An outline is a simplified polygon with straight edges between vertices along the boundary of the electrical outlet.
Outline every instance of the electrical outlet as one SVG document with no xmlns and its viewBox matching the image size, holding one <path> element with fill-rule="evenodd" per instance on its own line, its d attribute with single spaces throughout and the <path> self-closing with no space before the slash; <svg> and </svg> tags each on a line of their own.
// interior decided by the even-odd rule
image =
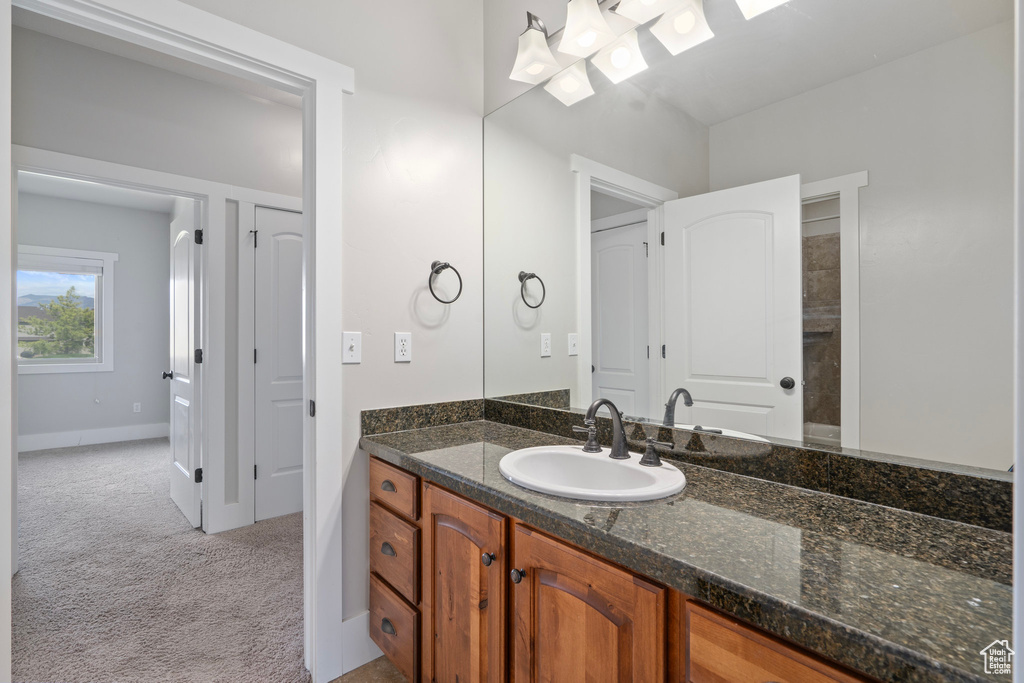
<svg viewBox="0 0 1024 683">
<path fill-rule="evenodd" d="M 541 357 L 551 357 L 551 333 L 541 333 Z"/>
<path fill-rule="evenodd" d="M 343 332 L 343 364 L 357 364 L 361 362 L 361 332 Z"/>
<path fill-rule="evenodd" d="M 394 340 L 395 346 L 395 362 L 411 362 L 412 358 L 412 337 L 411 333 L 405 332 L 396 332 Z"/>
<path fill-rule="evenodd" d="M 142 404 L 138 402 L 137 402 L 133 404 L 133 413 L 141 413 L 142 409 Z"/>
<path fill-rule="evenodd" d="M 579 337 L 578 333 L 568 333 L 568 356 L 578 356 L 579 350 Z"/>
</svg>

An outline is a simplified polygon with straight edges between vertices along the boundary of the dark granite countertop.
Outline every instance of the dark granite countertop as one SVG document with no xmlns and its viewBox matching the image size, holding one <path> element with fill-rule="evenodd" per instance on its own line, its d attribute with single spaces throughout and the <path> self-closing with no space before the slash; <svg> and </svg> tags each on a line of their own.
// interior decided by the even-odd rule
<svg viewBox="0 0 1024 683">
<path fill-rule="evenodd" d="M 360 447 L 379 458 L 593 552 L 856 670 L 892 682 L 1010 680 L 985 674 L 981 650 L 994 641 L 1012 638 L 1012 534 L 677 462 L 687 477 L 684 492 L 659 502 L 623 504 L 586 503 L 536 493 L 510 483 L 498 471 L 501 456 L 517 448 L 580 442 L 525 429 L 481 421 L 362 437 Z"/>
</svg>

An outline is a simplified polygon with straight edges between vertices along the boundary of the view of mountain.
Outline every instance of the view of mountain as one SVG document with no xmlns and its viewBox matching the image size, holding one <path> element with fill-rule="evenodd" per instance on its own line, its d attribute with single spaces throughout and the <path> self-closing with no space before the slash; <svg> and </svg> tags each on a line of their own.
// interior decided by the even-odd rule
<svg viewBox="0 0 1024 683">
<path fill-rule="evenodd" d="M 56 295 L 46 295 L 28 294 L 18 297 L 17 302 L 18 306 L 34 306 L 38 307 L 42 304 L 47 304 L 52 302 L 57 298 Z M 94 297 L 81 296 L 81 303 L 82 307 L 88 309 L 94 309 Z"/>
</svg>

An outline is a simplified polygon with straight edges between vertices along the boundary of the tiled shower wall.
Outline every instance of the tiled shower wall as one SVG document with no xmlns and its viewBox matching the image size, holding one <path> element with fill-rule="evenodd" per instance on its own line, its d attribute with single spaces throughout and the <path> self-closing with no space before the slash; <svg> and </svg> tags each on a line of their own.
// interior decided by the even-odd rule
<svg viewBox="0 0 1024 683">
<path fill-rule="evenodd" d="M 841 367 L 840 270 L 840 236 L 838 230 L 838 215 L 838 199 L 806 205 L 804 209 L 803 265 L 804 365 L 804 422 L 840 426 Z"/>
</svg>

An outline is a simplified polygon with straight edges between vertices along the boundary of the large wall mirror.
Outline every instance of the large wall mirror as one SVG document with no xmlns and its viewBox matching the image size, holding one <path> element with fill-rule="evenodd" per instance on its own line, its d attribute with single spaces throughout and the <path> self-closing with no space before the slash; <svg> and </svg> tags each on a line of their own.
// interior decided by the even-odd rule
<svg viewBox="0 0 1024 683">
<path fill-rule="evenodd" d="M 747 20 L 733 0 L 703 0 L 703 10 L 713 37 L 673 57 L 645 24 L 638 32 L 639 48 L 649 68 L 615 85 L 589 61 L 581 62 L 595 93 L 568 106 L 541 83 L 485 118 L 485 396 L 582 410 L 598 397 L 608 397 L 626 414 L 664 423 L 670 395 L 684 387 L 693 401 L 679 393 L 669 421 L 747 437 L 899 455 L 1004 471 L 1012 464 L 1014 31 L 1012 0 L 794 0 Z M 564 25 L 565 9 L 548 21 L 550 30 Z M 511 37 L 506 74 L 516 57 Z"/>
</svg>

